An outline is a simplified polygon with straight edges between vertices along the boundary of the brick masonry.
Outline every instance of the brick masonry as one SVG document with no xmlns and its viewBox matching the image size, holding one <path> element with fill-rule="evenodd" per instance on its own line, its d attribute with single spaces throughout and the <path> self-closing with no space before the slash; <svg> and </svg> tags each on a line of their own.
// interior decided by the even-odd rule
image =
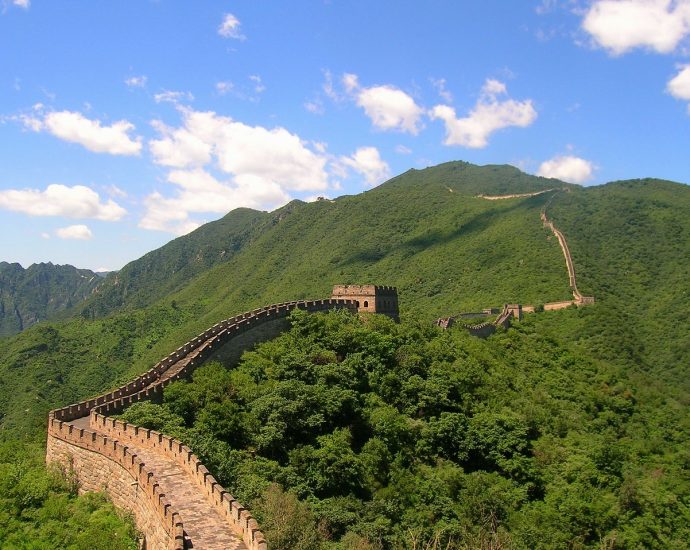
<svg viewBox="0 0 690 550">
<path fill-rule="evenodd" d="M 274 336 L 287 326 L 285 319 L 293 310 L 300 309 L 312 312 L 339 309 L 358 310 L 357 306 L 351 299 L 324 300 L 292 302 L 268 306 L 222 321 L 183 345 L 135 380 L 115 390 L 88 400 L 51 411 L 48 421 L 47 461 L 59 464 L 76 475 L 81 491 L 106 490 L 116 505 L 132 512 L 144 537 L 147 550 L 192 548 L 267 550 L 267 544 L 258 524 L 249 511 L 219 484 L 192 451 L 182 443 L 157 432 L 140 428 L 108 417 L 121 412 L 132 403 L 146 400 L 161 401 L 164 387 L 173 382 L 187 377 L 208 358 L 222 354 L 233 357 L 259 342 Z"/>
</svg>

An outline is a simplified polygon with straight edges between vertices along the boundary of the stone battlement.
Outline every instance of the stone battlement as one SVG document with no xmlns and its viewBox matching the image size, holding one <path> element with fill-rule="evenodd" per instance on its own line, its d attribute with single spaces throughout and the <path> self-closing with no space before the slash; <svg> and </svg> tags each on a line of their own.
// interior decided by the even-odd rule
<svg viewBox="0 0 690 550">
<path fill-rule="evenodd" d="M 334 285 L 332 293 L 332 299 L 345 299 L 354 302 L 359 312 L 368 313 L 380 313 L 391 317 L 397 321 L 399 317 L 397 288 L 389 286 L 365 285 Z"/>
<path fill-rule="evenodd" d="M 145 534 L 146 548 L 181 550 L 185 548 L 267 550 L 267 544 L 257 522 L 245 508 L 219 484 L 197 457 L 183 443 L 155 431 L 145 429 L 107 417 L 120 413 L 133 403 L 144 401 L 161 402 L 165 387 L 177 380 L 188 378 L 197 367 L 229 345 L 245 349 L 264 339 L 272 337 L 284 327 L 286 317 L 295 309 L 313 312 L 343 309 L 362 311 L 363 304 L 343 297 L 325 300 L 295 301 L 259 308 L 219 322 L 183 345 L 131 382 L 111 391 L 90 399 L 51 411 L 48 420 L 48 439 L 46 459 L 71 469 L 77 477 L 82 491 L 106 490 L 116 505 L 133 512 L 138 528 Z M 381 287 L 373 285 L 347 285 L 337 287 L 373 293 L 374 299 L 393 301 L 397 317 L 397 292 L 394 287 Z M 380 312 L 391 315 L 392 306 L 379 303 Z"/>
</svg>

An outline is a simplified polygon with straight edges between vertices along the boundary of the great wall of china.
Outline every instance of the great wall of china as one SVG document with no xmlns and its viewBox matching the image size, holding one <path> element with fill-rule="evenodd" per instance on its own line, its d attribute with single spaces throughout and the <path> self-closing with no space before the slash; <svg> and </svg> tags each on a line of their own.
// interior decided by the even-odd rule
<svg viewBox="0 0 690 550">
<path fill-rule="evenodd" d="M 553 193 L 540 212 L 540 218 L 544 227 L 548 228 L 557 239 L 565 260 L 570 286 L 573 296 L 572 300 L 543 303 L 544 312 L 562 309 L 573 306 L 581 306 L 594 303 L 595 298 L 591 296 L 583 296 L 578 290 L 576 276 L 571 254 L 565 237 L 561 231 L 556 228 L 552 220 L 548 218 L 546 211 L 559 192 L 567 192 L 567 189 L 550 188 L 542 191 L 518 194 L 490 195 L 479 194 L 475 197 L 493 201 L 520 198 L 527 198 L 553 192 Z M 506 304 L 493 321 L 486 321 L 477 324 L 461 322 L 459 324 L 474 336 L 484 338 L 494 333 L 499 326 L 508 327 L 511 318 L 522 319 L 522 313 L 534 313 L 538 308 L 533 305 Z M 436 324 L 443 328 L 449 328 L 457 323 L 462 317 L 484 317 L 489 318 L 498 312 L 491 309 L 487 309 L 479 313 L 462 313 L 458 315 L 437 319 Z"/>
<path fill-rule="evenodd" d="M 331 300 L 297 301 L 268 306 L 224 320 L 189 341 L 131 382 L 111 392 L 49 412 L 46 460 L 60 465 L 77 479 L 81 492 L 106 490 L 116 506 L 131 512 L 140 531 L 144 536 L 142 547 L 148 550 L 196 548 L 206 550 L 234 549 L 267 550 L 265 537 L 250 512 L 219 484 L 190 448 L 179 441 L 155 431 L 138 427 L 109 417 L 120 413 L 131 404 L 143 401 L 161 402 L 164 388 L 176 380 L 187 378 L 204 361 L 212 357 L 236 360 L 243 351 L 280 333 L 287 325 L 286 317 L 295 309 L 313 312 L 341 309 L 357 311 L 384 311 L 397 319 L 397 293 L 394 304 L 389 302 L 395 291 L 390 287 L 355 287 L 375 291 L 375 302 L 355 300 L 351 287 L 339 285 L 334 288 L 334 296 Z M 572 259 L 565 238 L 545 213 L 556 192 L 541 211 L 541 220 L 557 237 L 565 258 L 574 300 L 544 304 L 544 310 L 592 303 L 594 298 L 582 296 L 578 291 Z M 499 314 L 495 320 L 474 325 L 461 323 L 472 334 L 485 338 L 500 326 L 508 326 L 512 317 L 520 319 L 523 311 L 534 311 L 534 307 L 508 303 L 502 310 L 484 310 L 483 315 Z M 527 197 L 543 193 L 482 197 L 490 200 Z M 449 318 L 437 323 L 445 328 L 451 325 L 455 318 Z"/>
<path fill-rule="evenodd" d="M 113 391 L 82 402 L 51 411 L 49 415 L 46 460 L 60 464 L 76 476 L 81 491 L 107 491 L 115 505 L 133 513 L 138 528 L 144 536 L 146 550 L 195 548 L 206 550 L 234 549 L 267 550 L 267 544 L 257 522 L 237 500 L 218 483 L 192 451 L 181 442 L 157 432 L 131 425 L 108 417 L 118 414 L 131 404 L 142 401 L 161 402 L 165 387 L 174 381 L 188 377 L 202 362 L 218 353 L 230 342 L 234 356 L 258 342 L 275 336 L 283 330 L 289 313 L 297 309 L 313 312 L 341 309 L 357 310 L 357 306 L 352 300 L 333 299 L 327 300 L 289 302 L 265 307 L 220 322 L 188 342 L 131 382 Z"/>
</svg>

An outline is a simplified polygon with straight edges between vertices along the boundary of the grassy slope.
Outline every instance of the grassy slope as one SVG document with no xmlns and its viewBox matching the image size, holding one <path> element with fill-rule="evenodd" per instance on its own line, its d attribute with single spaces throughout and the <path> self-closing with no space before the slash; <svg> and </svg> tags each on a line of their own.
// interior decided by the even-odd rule
<svg viewBox="0 0 690 550">
<path fill-rule="evenodd" d="M 273 215 L 245 208 L 240 208 L 232 211 L 219 220 L 206 224 L 189 234 L 176 239 L 128 264 L 120 271 L 109 275 L 92 298 L 78 308 L 86 318 L 100 317 L 121 309 L 135 309 L 151 305 L 164 296 L 181 288 L 192 278 L 215 265 L 228 260 L 251 241 L 254 235 L 265 229 Z"/>
<path fill-rule="evenodd" d="M 568 298 L 567 277 L 558 246 L 540 227 L 538 215 L 545 197 L 500 201 L 487 201 L 473 196 L 481 184 L 468 183 L 460 176 L 453 178 L 444 170 L 438 179 L 431 173 L 410 171 L 382 186 L 361 195 L 307 205 L 263 235 L 229 262 L 205 273 L 175 297 L 179 302 L 206 300 L 212 307 L 208 319 L 225 315 L 227 311 L 277 300 L 328 296 L 333 284 L 373 282 L 398 286 L 403 310 L 429 317 L 516 300 L 528 303 Z M 519 191 L 535 189 L 533 177 L 532 186 L 518 185 Z M 546 180 L 535 180 L 544 185 L 554 184 Z"/>
<path fill-rule="evenodd" d="M 688 314 L 690 307 L 690 192 L 689 186 L 658 180 L 636 180 L 613 183 L 562 195 L 556 200 L 551 211 L 557 225 L 567 234 L 573 256 L 580 290 L 586 294 L 593 293 L 602 305 L 586 315 L 591 316 L 578 335 L 585 345 L 594 349 L 604 345 L 605 340 L 618 340 L 621 352 L 627 361 L 636 363 L 646 370 L 653 370 L 657 375 L 685 384 L 685 391 L 690 391 L 690 381 L 687 377 L 687 366 L 690 362 L 690 334 L 688 330 Z"/>
<path fill-rule="evenodd" d="M 532 191 L 554 186 L 552 181 L 525 175 L 511 167 L 476 167 L 463 163 L 451 163 L 422 171 L 410 171 L 362 195 L 308 204 L 294 203 L 269 215 L 241 209 L 128 265 L 119 275 L 120 284 L 103 292 L 88 306 L 93 314 L 124 307 L 132 310 L 89 322 L 82 319 L 60 324 L 39 326 L 18 337 L 0 343 L 0 409 L 5 427 L 27 428 L 42 424 L 48 407 L 71 402 L 123 381 L 150 366 L 185 340 L 221 318 L 269 303 L 291 299 L 328 297 L 333 283 L 379 283 L 399 286 L 404 314 L 420 314 L 425 318 L 511 301 L 538 302 L 568 297 L 567 277 L 558 245 L 540 227 L 538 213 L 544 197 L 491 202 L 473 197 L 477 192 Z M 228 249 L 228 242 L 238 243 L 231 258 L 201 274 L 179 292 L 164 294 L 182 284 L 201 267 L 185 265 L 185 258 L 209 257 Z M 163 295 L 158 305 L 134 311 L 136 305 L 149 302 Z"/>
</svg>

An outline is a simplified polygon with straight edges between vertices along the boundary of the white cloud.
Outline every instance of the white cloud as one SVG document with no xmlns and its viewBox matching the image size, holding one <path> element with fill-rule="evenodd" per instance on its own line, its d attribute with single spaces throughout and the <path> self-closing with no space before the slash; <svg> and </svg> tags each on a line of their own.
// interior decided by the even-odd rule
<svg viewBox="0 0 690 550">
<path fill-rule="evenodd" d="M 669 81 L 667 85 L 667 91 L 676 98 L 684 100 L 690 100 L 690 64 L 679 66 L 679 73 Z"/>
<path fill-rule="evenodd" d="M 511 99 L 499 100 L 497 96 L 508 94 L 505 84 L 497 80 L 487 79 L 482 89 L 479 99 L 467 117 L 457 118 L 455 110 L 451 107 L 446 105 L 438 105 L 433 108 L 430 113 L 431 118 L 444 120 L 447 135 L 443 144 L 450 145 L 456 145 L 472 148 L 482 148 L 488 145 L 488 140 L 491 134 L 500 129 L 513 126 L 520 127 L 527 127 L 538 117 L 531 100 L 518 101 Z"/>
<path fill-rule="evenodd" d="M 249 80 L 253 82 L 254 88 L 254 92 L 258 94 L 263 93 L 266 89 L 265 83 L 264 85 L 261 78 L 259 75 L 258 75 L 250 75 Z"/>
<path fill-rule="evenodd" d="M 404 145 L 397 145 L 395 148 L 396 153 L 401 154 L 410 154 L 412 153 L 412 149 Z"/>
<path fill-rule="evenodd" d="M 127 192 L 118 187 L 118 186 L 111 184 L 105 188 L 106 192 L 112 197 L 125 198 L 128 196 Z"/>
<path fill-rule="evenodd" d="M 347 92 L 354 95 L 357 105 L 363 108 L 375 127 L 382 130 L 396 130 L 416 135 L 420 128 L 423 109 L 416 104 L 413 98 L 401 90 L 393 86 L 387 85 L 368 87 L 360 87 L 357 75 L 346 73 L 343 77 L 343 84 Z"/>
<path fill-rule="evenodd" d="M 79 218 L 94 219 L 106 221 L 116 221 L 120 219 L 126 214 L 126 210 L 110 199 L 102 203 L 98 193 L 85 186 L 78 185 L 71 187 L 58 184 L 51 184 L 43 191 L 34 189 L 12 190 L 6 190 L 0 191 L 0 208 L 23 213 L 34 216 L 61 216 L 71 218 Z"/>
<path fill-rule="evenodd" d="M 453 101 L 453 97 L 451 93 L 446 89 L 446 82 L 445 78 L 437 79 L 430 79 L 432 84 L 437 91 L 439 95 L 442 99 L 448 103 L 450 103 Z"/>
<path fill-rule="evenodd" d="M 594 167 L 591 162 L 581 158 L 573 156 L 557 156 L 542 163 L 539 168 L 537 175 L 548 178 L 553 178 L 572 183 L 581 184 L 591 179 L 593 175 Z"/>
<path fill-rule="evenodd" d="M 154 99 L 156 103 L 167 102 L 172 103 L 176 105 L 185 100 L 188 101 L 194 101 L 194 96 L 190 92 L 176 91 L 172 91 L 166 90 L 154 95 Z"/>
<path fill-rule="evenodd" d="M 361 147 L 356 150 L 354 154 L 348 157 L 343 156 L 339 159 L 343 164 L 364 176 L 368 184 L 373 186 L 381 183 L 390 177 L 390 169 L 388 164 L 381 158 L 378 150 L 374 147 Z"/>
<path fill-rule="evenodd" d="M 177 169 L 169 173 L 167 181 L 175 186 L 174 196 L 168 197 L 156 192 L 146 199 L 147 211 L 140 224 L 142 228 L 168 231 L 182 235 L 198 225 L 189 215 L 206 212 L 222 213 L 241 206 L 263 209 L 269 209 L 289 201 L 291 191 L 318 191 L 328 189 L 329 177 L 326 168 L 329 158 L 322 144 L 308 144 L 282 127 L 270 129 L 259 126 L 250 126 L 212 112 L 199 112 L 182 108 L 183 124 L 178 128 L 171 128 L 154 121 L 154 126 L 161 134 L 161 138 L 148 142 L 155 163 Z M 210 165 L 227 176 L 224 181 L 214 178 L 205 166 Z"/>
<path fill-rule="evenodd" d="M 232 38 L 242 40 L 246 37 L 241 33 L 240 28 L 241 24 L 237 17 L 230 13 L 226 13 L 221 24 L 218 28 L 218 34 L 225 38 Z"/>
<path fill-rule="evenodd" d="M 324 74 L 324 82 L 322 86 L 322 90 L 327 97 L 336 102 L 342 101 L 344 99 L 342 95 L 337 92 L 333 83 L 333 77 L 330 71 L 326 70 L 323 74 Z M 357 78 L 355 75 L 351 75 L 356 79 Z"/>
<path fill-rule="evenodd" d="M 128 87 L 135 88 L 142 88 L 146 86 L 147 80 L 147 76 L 143 75 L 138 76 L 133 76 L 125 79 L 125 83 Z"/>
<path fill-rule="evenodd" d="M 13 0 L 14 5 L 22 8 L 27 9 L 30 7 L 30 0 Z"/>
<path fill-rule="evenodd" d="M 277 183 L 254 177 L 247 177 L 231 182 L 221 182 L 202 169 L 193 170 L 174 170 L 168 176 L 168 182 L 175 186 L 175 193 L 173 197 L 165 197 L 159 193 L 153 193 L 144 200 L 147 210 L 139 225 L 145 229 L 164 231 L 180 235 L 185 234 L 197 228 L 200 224 L 190 218 L 190 213 L 225 213 L 235 208 L 244 207 L 259 209 L 270 209 L 285 203 L 291 198 Z"/>
<path fill-rule="evenodd" d="M 222 96 L 224 95 L 231 94 L 235 97 L 253 102 L 257 102 L 260 100 L 260 96 L 266 89 L 266 87 L 259 75 L 248 75 L 249 84 L 240 84 L 230 81 L 221 81 L 216 83 L 215 87 L 218 94 Z"/>
<path fill-rule="evenodd" d="M 93 238 L 93 235 L 90 229 L 86 225 L 80 224 L 78 225 L 73 225 L 62 228 L 57 229 L 55 232 L 56 236 L 62 239 L 83 240 L 89 240 Z"/>
<path fill-rule="evenodd" d="M 345 73 L 342 78 L 343 84 L 347 92 L 352 92 L 359 87 L 358 76 L 354 74 L 349 73 Z"/>
<path fill-rule="evenodd" d="M 584 18 L 582 28 L 591 35 L 596 44 L 608 50 L 615 55 L 620 55 L 638 47 L 652 50 L 661 53 L 669 53 L 676 49 L 683 38 L 690 33 L 690 0 L 597 0 L 592 3 Z"/>
<path fill-rule="evenodd" d="M 225 95 L 230 92 L 234 89 L 234 83 L 230 81 L 221 81 L 216 83 L 215 88 L 219 95 Z"/>
<path fill-rule="evenodd" d="M 210 162 L 213 144 L 210 140 L 198 136 L 187 126 L 175 129 L 169 127 L 159 121 L 152 121 L 152 126 L 162 135 L 161 139 L 149 141 L 149 147 L 156 163 L 161 165 L 179 168 L 204 165 Z"/>
<path fill-rule="evenodd" d="M 129 133 L 135 129 L 134 125 L 125 120 L 115 122 L 109 126 L 102 126 L 99 120 L 88 119 L 79 112 L 59 111 L 36 116 L 20 115 L 19 118 L 26 127 L 36 132 L 45 130 L 57 137 L 68 142 L 77 143 L 94 152 L 116 155 L 139 155 L 142 146 L 140 137 L 131 138 Z"/>
<path fill-rule="evenodd" d="M 504 83 L 494 79 L 487 79 L 482 89 L 482 94 L 489 96 L 494 96 L 507 93 L 507 88 Z"/>
<path fill-rule="evenodd" d="M 307 101 L 303 104 L 305 109 L 310 113 L 320 115 L 324 114 L 325 110 L 322 100 L 318 99 L 318 98 L 312 101 Z"/>
<path fill-rule="evenodd" d="M 249 126 L 228 117 L 220 116 L 213 112 L 202 112 L 184 110 L 184 125 L 180 128 L 171 130 L 158 123 L 155 127 L 163 133 L 163 139 L 150 141 L 151 150 L 157 163 L 168 166 L 183 168 L 208 164 L 213 156 L 219 168 L 238 179 L 255 177 L 268 181 L 272 181 L 284 188 L 292 190 L 320 190 L 328 187 L 328 178 L 325 170 L 326 158 L 306 147 L 299 137 L 280 127 L 269 130 L 260 126 Z"/>
</svg>

